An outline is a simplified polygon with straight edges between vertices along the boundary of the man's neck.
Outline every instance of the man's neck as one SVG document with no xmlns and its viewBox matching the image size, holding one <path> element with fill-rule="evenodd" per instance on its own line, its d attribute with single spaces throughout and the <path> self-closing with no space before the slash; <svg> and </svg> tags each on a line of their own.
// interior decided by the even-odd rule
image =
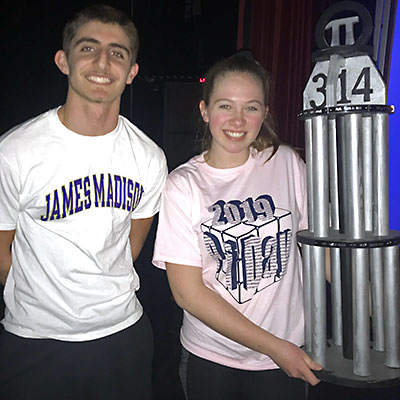
<svg viewBox="0 0 400 400">
<path fill-rule="evenodd" d="M 104 135 L 112 131 L 117 127 L 118 120 L 120 101 L 107 104 L 99 104 L 83 102 L 79 104 L 75 104 L 67 98 L 66 102 L 58 111 L 58 116 L 63 125 L 72 131 L 85 136 L 99 136 Z"/>
</svg>

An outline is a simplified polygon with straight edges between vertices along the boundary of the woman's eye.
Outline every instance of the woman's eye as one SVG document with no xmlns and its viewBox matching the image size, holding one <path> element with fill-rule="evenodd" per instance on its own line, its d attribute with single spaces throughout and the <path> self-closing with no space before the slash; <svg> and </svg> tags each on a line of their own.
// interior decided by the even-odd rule
<svg viewBox="0 0 400 400">
<path fill-rule="evenodd" d="M 221 104 L 219 107 L 219 108 L 229 110 L 230 108 L 231 107 L 227 104 Z"/>
<path fill-rule="evenodd" d="M 249 106 L 247 109 L 250 111 L 258 111 L 258 108 L 255 106 Z"/>
</svg>

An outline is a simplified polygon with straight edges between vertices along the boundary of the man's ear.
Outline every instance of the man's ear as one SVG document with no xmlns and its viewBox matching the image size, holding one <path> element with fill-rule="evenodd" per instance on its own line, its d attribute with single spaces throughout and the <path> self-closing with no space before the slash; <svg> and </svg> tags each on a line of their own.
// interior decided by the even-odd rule
<svg viewBox="0 0 400 400">
<path fill-rule="evenodd" d="M 66 53 L 62 50 L 58 50 L 55 55 L 54 58 L 55 63 L 62 73 L 66 74 L 64 75 L 69 75 L 69 68 L 68 64 L 67 57 Z"/>
<path fill-rule="evenodd" d="M 209 121 L 208 113 L 207 112 L 207 108 L 205 103 L 204 100 L 201 100 L 199 104 L 199 107 L 201 115 L 205 123 L 208 123 Z"/>
<path fill-rule="evenodd" d="M 136 63 L 134 64 L 133 64 L 127 78 L 126 83 L 127 84 L 131 84 L 133 80 L 138 73 L 139 69 L 139 67 L 137 63 Z"/>
</svg>

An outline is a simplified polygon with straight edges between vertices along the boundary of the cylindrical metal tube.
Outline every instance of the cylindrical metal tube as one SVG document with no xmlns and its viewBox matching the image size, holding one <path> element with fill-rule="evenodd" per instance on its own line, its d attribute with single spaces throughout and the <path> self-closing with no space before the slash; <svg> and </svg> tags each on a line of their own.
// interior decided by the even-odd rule
<svg viewBox="0 0 400 400">
<path fill-rule="evenodd" d="M 373 337 L 373 348 L 377 351 L 384 351 L 384 314 L 383 275 L 384 277 L 382 259 L 383 256 L 381 248 L 372 248 L 370 251 L 370 273 L 372 305 L 372 315 Z"/>
<path fill-rule="evenodd" d="M 388 114 L 373 114 L 373 162 L 374 166 L 373 171 L 373 178 L 375 190 L 374 195 L 373 220 L 374 218 L 374 233 L 380 236 L 388 235 L 389 229 L 388 179 Z"/>
<path fill-rule="evenodd" d="M 331 281 L 331 287 L 332 317 L 332 331 L 333 343 L 336 345 L 342 345 L 343 341 L 342 330 L 342 306 L 341 283 L 340 254 L 340 249 L 336 248 L 331 248 L 330 253 Z"/>
<path fill-rule="evenodd" d="M 331 227 L 334 229 L 339 230 L 339 204 L 338 175 L 337 146 L 336 123 L 336 119 L 332 118 L 328 120 L 329 136 L 328 140 L 329 144 L 329 175 L 330 197 L 330 206 L 331 214 L 330 219 Z"/>
<path fill-rule="evenodd" d="M 308 205 L 308 228 L 310 232 L 314 232 L 314 217 L 313 194 L 313 156 L 312 133 L 312 119 L 305 119 L 305 138 L 306 160 L 307 181 Z"/>
<path fill-rule="evenodd" d="M 325 250 L 323 247 L 310 247 L 311 259 L 311 277 L 312 295 L 311 299 L 312 303 L 312 353 L 314 361 L 315 361 L 324 367 L 326 363 L 326 293 L 325 266 Z"/>
<path fill-rule="evenodd" d="M 336 119 L 332 118 L 328 120 L 329 136 L 328 140 L 329 144 L 329 166 L 330 200 L 330 208 L 331 212 L 330 217 L 330 223 L 332 228 L 339 231 L 340 227 L 339 210 L 338 166 L 337 151 Z M 332 315 L 332 331 L 333 341 L 335 345 L 342 345 L 342 315 L 341 292 L 340 250 L 336 248 L 330 248 L 330 255 L 331 283 Z"/>
<path fill-rule="evenodd" d="M 304 307 L 305 329 L 305 349 L 308 353 L 312 353 L 312 341 L 311 304 L 311 295 L 312 291 L 311 284 L 311 263 L 310 246 L 303 243 L 302 248 L 303 270 L 303 285 Z"/>
<path fill-rule="evenodd" d="M 361 114 L 352 113 L 345 116 L 346 145 L 346 163 L 348 168 L 346 172 L 347 177 L 348 200 L 349 233 L 351 238 L 359 239 L 365 237 L 364 213 L 363 200 L 361 163 L 360 146 L 361 118 Z"/>
<path fill-rule="evenodd" d="M 353 280 L 353 325 L 354 339 L 353 346 L 354 350 L 353 363 L 353 371 L 355 375 L 364 376 L 370 375 L 370 340 L 369 317 L 369 278 L 367 257 L 369 251 L 365 249 L 352 249 Z"/>
<path fill-rule="evenodd" d="M 329 207 L 328 164 L 328 149 L 327 126 L 327 115 L 320 115 L 312 118 L 312 145 L 313 155 L 312 159 L 313 177 L 313 211 L 314 216 L 313 220 L 314 226 L 314 232 L 316 236 L 323 237 L 328 236 L 329 228 Z"/>
<path fill-rule="evenodd" d="M 368 231 L 373 231 L 373 172 L 372 139 L 372 116 L 364 116 L 362 119 L 362 160 L 363 181 L 364 203 L 364 208 L 365 230 Z"/>
<path fill-rule="evenodd" d="M 340 249 L 340 265 L 341 271 L 340 275 L 341 281 L 342 309 L 342 328 L 343 356 L 348 359 L 353 359 L 353 325 L 352 320 L 353 316 L 352 299 L 352 274 L 351 249 Z M 348 168 L 346 156 L 346 144 L 345 117 L 338 115 L 336 125 L 338 153 L 338 178 L 339 200 L 339 219 L 341 233 L 347 235 L 350 230 L 349 224 L 348 196 L 348 185 L 346 172 Z"/>
<path fill-rule="evenodd" d="M 389 367 L 396 368 L 400 368 L 400 316 L 399 312 L 400 308 L 400 295 L 399 284 L 400 280 L 399 267 L 399 246 L 393 246 L 383 249 L 384 258 L 384 299 L 385 321 L 385 365 Z"/>
</svg>

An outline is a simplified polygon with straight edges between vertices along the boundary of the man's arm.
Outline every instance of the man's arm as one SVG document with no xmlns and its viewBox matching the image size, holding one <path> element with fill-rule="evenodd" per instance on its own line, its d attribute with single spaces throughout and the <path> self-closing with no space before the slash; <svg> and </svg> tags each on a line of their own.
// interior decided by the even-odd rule
<svg viewBox="0 0 400 400">
<path fill-rule="evenodd" d="M 131 219 L 130 241 L 132 256 L 133 261 L 136 261 L 141 251 L 150 229 L 154 216 L 149 218 L 139 219 Z"/>
<path fill-rule="evenodd" d="M 3 286 L 5 284 L 7 277 L 9 271 L 11 266 L 11 245 L 14 239 L 15 230 L 11 230 L 9 231 L 0 231 L 0 282 Z"/>
</svg>

